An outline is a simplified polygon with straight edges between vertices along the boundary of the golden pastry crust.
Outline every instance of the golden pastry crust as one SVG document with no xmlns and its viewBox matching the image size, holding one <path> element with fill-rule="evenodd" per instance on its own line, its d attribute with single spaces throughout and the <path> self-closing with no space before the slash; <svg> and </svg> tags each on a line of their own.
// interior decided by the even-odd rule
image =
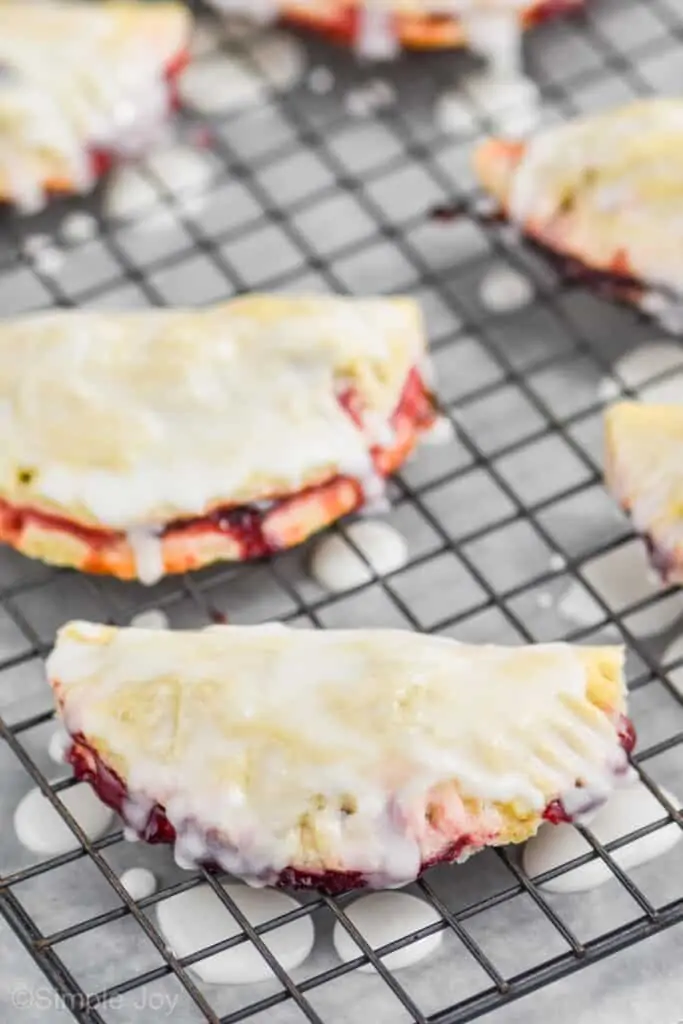
<svg viewBox="0 0 683 1024">
<path fill-rule="evenodd" d="M 608 112 L 547 129 L 529 142 L 515 142 L 494 138 L 477 147 L 474 167 L 481 183 L 497 199 L 505 215 L 517 222 L 530 237 L 562 256 L 623 283 L 622 297 L 640 300 L 644 288 L 653 287 L 683 294 L 683 243 L 680 232 L 671 230 L 671 223 L 683 215 L 683 101 L 676 99 L 643 100 Z"/>
<path fill-rule="evenodd" d="M 117 147 L 115 104 L 148 104 L 152 85 L 167 79 L 167 95 L 173 100 L 172 82 L 186 63 L 191 23 L 188 9 L 180 2 L 143 3 L 138 0 L 105 0 L 97 5 L 81 0 L 57 0 L 53 3 L 0 0 L 0 62 L 8 67 L 9 79 L 0 96 L 0 126 L 9 160 L 0 160 L 0 202 L 12 203 L 31 190 L 53 193 L 81 191 L 106 170 Z M 122 140 L 130 131 L 130 123 L 121 124 Z M 134 91 L 137 74 L 139 94 Z M 160 109 L 154 117 L 164 116 Z"/>
<path fill-rule="evenodd" d="M 429 12 L 438 6 L 428 0 L 393 0 L 389 5 L 395 13 L 394 30 L 401 46 L 411 49 L 429 50 L 464 47 L 470 43 L 466 21 L 461 16 Z M 282 15 L 285 20 L 316 30 L 349 45 L 358 39 L 359 5 L 338 0 L 320 0 L 314 4 L 307 2 L 283 2 Z M 583 6 L 584 0 L 532 0 L 527 3 L 520 3 L 518 13 L 521 27 L 528 28 L 551 16 L 576 10 Z M 479 0 L 474 0 L 471 6 L 485 9 L 487 5 Z"/>
<path fill-rule="evenodd" d="M 625 512 L 631 516 L 637 531 L 645 538 L 652 563 L 667 584 L 683 584 L 683 460 L 683 407 L 674 405 L 652 405 L 636 402 L 620 402 L 611 407 L 605 414 L 605 478 L 607 486 Z"/>
<path fill-rule="evenodd" d="M 198 862 L 214 860 L 235 873 L 273 883 L 317 886 L 332 891 L 352 885 L 397 883 L 440 860 L 462 859 L 485 846 L 524 841 L 565 804 L 576 811 L 603 798 L 624 772 L 632 738 L 624 732 L 623 652 L 618 648 L 574 648 L 562 643 L 525 648 L 473 647 L 402 631 L 303 631 L 274 627 L 214 627 L 199 633 L 126 630 L 73 622 L 62 629 L 47 669 L 60 713 L 75 742 L 70 757 L 79 777 L 89 779 L 104 799 L 127 814 L 142 837 L 152 841 L 174 840 L 183 857 L 191 846 Z"/>
<path fill-rule="evenodd" d="M 433 402 L 421 377 L 426 345 L 418 306 L 408 299 L 365 300 L 252 296 L 200 311 L 155 310 L 129 314 L 61 312 L 9 321 L 0 327 L 0 398 L 7 412 L 0 429 L 0 537 L 28 555 L 53 563 L 129 578 L 139 575 L 139 531 L 153 535 L 156 575 L 196 568 L 216 560 L 256 557 L 289 547 L 362 504 L 368 489 L 400 466 L 434 418 Z"/>
</svg>

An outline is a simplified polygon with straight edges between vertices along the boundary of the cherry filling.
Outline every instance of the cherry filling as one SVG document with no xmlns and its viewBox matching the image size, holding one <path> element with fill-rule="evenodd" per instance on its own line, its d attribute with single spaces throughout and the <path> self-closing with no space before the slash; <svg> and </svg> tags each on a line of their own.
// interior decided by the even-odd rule
<svg viewBox="0 0 683 1024">
<path fill-rule="evenodd" d="M 129 793 L 125 782 L 100 757 L 80 733 L 72 737 L 72 745 L 66 754 L 66 760 L 72 766 L 76 780 L 88 782 L 102 801 L 114 810 L 127 822 L 132 817 L 128 813 Z M 362 888 L 369 884 L 362 872 L 327 871 L 323 873 L 306 872 L 289 866 L 280 873 L 276 884 L 281 887 L 314 888 L 334 895 L 352 888 Z M 158 803 L 152 807 L 142 828 L 135 828 L 139 837 L 149 843 L 174 843 L 176 831 L 167 818 L 164 808 Z M 421 871 L 440 863 L 450 863 L 458 859 L 468 848 L 477 846 L 476 837 L 465 833 L 452 841 L 444 849 L 421 865 Z M 626 752 L 630 754 L 636 742 L 636 735 L 632 722 L 622 714 L 617 725 L 619 741 Z M 549 803 L 542 816 L 546 821 L 556 824 L 572 821 L 557 798 Z M 204 867 L 216 867 L 215 863 L 208 859 Z"/>
<path fill-rule="evenodd" d="M 620 744 L 627 755 L 633 753 L 637 740 L 637 736 L 633 722 L 624 714 L 619 716 L 617 727 L 617 734 Z M 568 814 L 563 805 L 561 799 L 555 799 L 547 806 L 542 816 L 546 820 L 554 824 L 569 823 L 573 821 L 572 817 Z"/>
<path fill-rule="evenodd" d="M 362 504 L 363 495 L 360 483 L 341 476 L 288 496 L 275 496 L 257 504 L 218 507 L 205 516 L 183 518 L 168 522 L 161 531 L 161 537 L 169 541 L 201 535 L 220 534 L 235 542 L 242 560 L 266 556 L 305 539 L 310 533 Z M 32 525 L 78 537 L 90 549 L 91 555 L 85 567 L 92 571 L 111 571 L 107 556 L 109 549 L 126 544 L 125 535 L 117 531 L 78 524 L 59 515 L 13 505 L 0 499 L 0 537 L 18 546 L 23 532 Z M 396 440 L 389 447 L 375 446 L 370 453 L 377 473 L 385 477 L 400 464 L 412 448 L 418 436 L 434 423 L 435 404 L 418 371 L 414 368 L 409 374 L 400 400 L 390 422 Z M 356 423 L 362 423 L 363 409 L 354 391 L 346 391 L 338 400 Z"/>
<path fill-rule="evenodd" d="M 362 27 L 359 3 L 340 3 L 337 14 L 316 15 L 315 13 L 301 12 L 285 16 L 285 20 L 299 21 L 313 26 L 332 39 L 347 44 L 358 40 L 362 32 Z M 446 14 L 402 15 L 395 15 L 395 30 L 398 35 L 402 37 L 404 28 L 410 28 L 410 39 L 418 45 L 421 41 L 427 45 L 440 37 L 439 30 L 459 23 L 461 19 L 456 16 Z M 530 28 L 554 17 L 574 11 L 582 7 L 586 0 L 541 0 L 522 13 L 523 23 Z M 420 25 L 425 39 L 420 40 Z"/>
</svg>

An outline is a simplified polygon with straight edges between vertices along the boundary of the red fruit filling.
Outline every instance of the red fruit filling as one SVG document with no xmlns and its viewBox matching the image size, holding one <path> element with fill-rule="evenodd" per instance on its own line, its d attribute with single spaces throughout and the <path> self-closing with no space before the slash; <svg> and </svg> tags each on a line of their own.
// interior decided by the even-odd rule
<svg viewBox="0 0 683 1024">
<path fill-rule="evenodd" d="M 331 39 L 349 45 L 359 38 L 362 28 L 358 3 L 348 3 L 340 6 L 337 14 L 318 18 L 314 15 L 299 13 L 285 16 L 285 20 L 299 21 L 311 25 Z M 525 25 L 531 27 L 556 16 L 576 10 L 583 6 L 585 0 L 542 0 L 523 16 Z M 434 29 L 449 25 L 458 19 L 454 15 L 444 14 L 426 14 L 421 17 L 414 15 L 410 17 L 411 35 L 417 40 L 415 24 L 424 23 L 425 40 L 429 38 Z M 401 15 L 396 15 L 397 33 L 401 35 Z"/>
<path fill-rule="evenodd" d="M 115 772 L 103 762 L 98 753 L 92 748 L 81 734 L 76 734 L 65 758 L 72 766 L 77 780 L 88 782 L 103 802 L 113 809 L 126 821 L 127 786 Z M 361 872 L 327 871 L 323 873 L 306 872 L 292 867 L 282 870 L 276 884 L 281 887 L 312 888 L 334 895 L 348 890 L 367 886 L 367 880 Z M 150 811 L 144 827 L 138 831 L 139 837 L 149 843 L 173 843 L 176 836 L 175 830 L 168 820 L 164 808 L 156 803 Z M 455 839 L 444 849 L 421 865 L 423 871 L 439 863 L 452 863 L 469 847 L 475 844 L 474 836 L 465 834 Z M 632 751 L 636 738 L 634 727 L 626 716 L 621 716 L 618 728 L 619 741 L 628 753 Z M 545 808 L 542 818 L 555 824 L 571 821 L 559 800 L 554 800 Z M 218 867 L 215 863 L 208 861 L 204 867 Z"/>
<path fill-rule="evenodd" d="M 223 506 L 204 516 L 179 519 L 166 524 L 160 535 L 165 538 L 211 533 L 219 533 L 231 538 L 238 546 L 242 560 L 263 557 L 302 540 L 313 530 L 361 505 L 363 500 L 362 488 L 358 482 L 339 477 L 287 497 L 273 496 L 259 505 Z M 76 523 L 62 516 L 26 507 L 14 506 L 0 499 L 0 537 L 18 547 L 24 529 L 33 525 L 48 530 L 68 533 L 82 540 L 91 549 L 92 557 L 86 567 L 92 571 L 109 571 L 106 559 L 106 550 L 125 541 L 121 532 Z M 408 454 L 419 434 L 431 426 L 435 416 L 434 400 L 427 390 L 418 371 L 414 368 L 408 376 L 401 398 L 390 423 L 397 440 L 391 448 L 376 446 L 371 453 L 377 473 L 384 476 L 393 471 Z M 320 505 L 308 527 L 303 523 L 300 537 L 296 533 L 296 510 L 302 504 L 313 504 L 317 499 Z M 363 411 L 356 395 L 349 391 L 340 396 L 340 402 L 356 422 L 362 420 Z M 353 486 L 352 499 L 348 506 L 340 509 L 334 507 L 335 487 L 345 481 Z"/>
<path fill-rule="evenodd" d="M 636 746 L 637 738 L 635 728 L 631 720 L 626 715 L 620 715 L 617 725 L 617 733 L 620 744 L 626 753 L 630 755 Z M 565 810 L 560 799 L 555 799 L 547 806 L 542 816 L 546 820 L 554 824 L 571 823 L 572 819 Z"/>
</svg>

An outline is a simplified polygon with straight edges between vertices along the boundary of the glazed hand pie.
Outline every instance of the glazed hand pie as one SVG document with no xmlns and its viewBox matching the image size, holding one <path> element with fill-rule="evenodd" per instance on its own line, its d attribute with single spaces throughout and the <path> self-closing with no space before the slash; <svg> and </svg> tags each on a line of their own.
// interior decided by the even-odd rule
<svg viewBox="0 0 683 1024">
<path fill-rule="evenodd" d="M 12 202 L 29 213 L 43 207 L 46 195 L 55 192 L 87 192 L 116 154 L 132 155 L 154 142 L 172 100 L 172 81 L 185 64 L 190 25 L 188 11 L 180 2 L 144 3 L 137 0 L 107 0 L 98 4 L 81 0 L 0 0 L 0 201 Z"/>
<path fill-rule="evenodd" d="M 481 32 L 486 28 L 480 17 L 494 11 L 511 12 L 521 28 L 531 27 L 549 16 L 583 7 L 584 0 L 505 0 L 431 0 L 368 0 L 364 3 L 339 0 L 286 0 L 279 5 L 284 18 L 319 31 L 348 44 L 355 44 L 361 53 L 390 52 L 392 45 L 423 49 L 435 49 L 467 46 L 489 50 L 487 45 L 482 46 Z"/>
<path fill-rule="evenodd" d="M 425 385 L 426 350 L 418 305 L 407 299 L 290 298 L 253 295 L 204 310 L 152 310 L 130 313 L 63 311 L 38 314 L 0 324 L 0 538 L 26 554 L 56 564 L 153 583 L 164 574 L 197 568 L 218 560 L 244 560 L 290 547 L 361 504 L 382 499 L 384 478 L 405 460 L 421 434 L 434 423 L 433 402 Z"/>
<path fill-rule="evenodd" d="M 626 717 L 622 649 L 551 644 L 528 647 L 469 646 L 444 638 L 394 630 L 323 631 L 290 629 L 278 624 L 252 627 L 219 626 L 196 632 L 125 629 L 74 621 L 62 629 L 46 666 L 60 716 L 73 741 L 66 759 L 140 838 L 150 842 L 174 842 L 179 864 L 213 864 L 256 884 L 310 887 L 333 893 L 357 886 L 400 887 L 437 862 L 462 861 L 485 846 L 520 842 L 534 834 L 543 820 L 572 820 L 598 806 L 630 773 L 626 756 L 636 739 Z"/>
<path fill-rule="evenodd" d="M 637 102 L 610 112 L 546 129 L 529 142 L 487 141 L 479 147 L 475 159 L 479 180 L 499 201 L 505 214 L 533 239 L 584 267 L 595 279 L 612 281 L 621 296 L 638 302 L 644 310 L 660 316 L 669 329 L 682 329 L 680 297 L 683 292 L 683 236 L 677 226 L 683 215 L 683 101 L 676 99 L 656 99 Z"/>
<path fill-rule="evenodd" d="M 214 7 L 225 12 L 256 16 L 261 20 L 265 15 L 320 32 L 332 39 L 356 47 L 360 54 L 372 57 L 387 57 L 398 51 L 401 46 L 418 49 L 437 49 L 469 46 L 495 57 L 502 46 L 489 38 L 497 29 L 491 28 L 490 15 L 500 16 L 517 28 L 516 38 L 509 36 L 512 49 L 518 50 L 519 32 L 555 15 L 574 11 L 582 8 L 586 0 L 210 0 Z"/>
<path fill-rule="evenodd" d="M 614 405 L 606 412 L 606 483 L 621 506 L 631 517 L 636 529 L 645 539 L 653 565 L 667 584 L 683 584 L 683 405 L 651 405 L 635 402 L 622 402 Z"/>
</svg>

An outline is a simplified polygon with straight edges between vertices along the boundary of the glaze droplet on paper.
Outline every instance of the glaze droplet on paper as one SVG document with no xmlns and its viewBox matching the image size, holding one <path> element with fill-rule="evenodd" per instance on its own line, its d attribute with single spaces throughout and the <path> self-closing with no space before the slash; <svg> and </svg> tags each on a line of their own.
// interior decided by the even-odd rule
<svg viewBox="0 0 683 1024">
<path fill-rule="evenodd" d="M 597 840 L 604 845 L 625 836 L 667 816 L 667 811 L 641 781 L 633 785 L 615 791 L 590 822 L 590 830 Z M 562 823 L 558 825 L 543 825 L 535 837 L 527 842 L 523 855 L 524 868 L 528 875 L 535 876 L 554 869 L 590 852 L 593 848 L 572 825 Z M 683 836 L 683 831 L 674 821 L 611 852 L 612 859 L 625 871 L 647 862 L 671 850 Z M 549 891 L 559 893 L 581 892 L 602 884 L 615 876 L 607 865 L 600 857 L 586 864 L 578 867 L 542 884 Z M 679 808 L 679 801 L 669 791 L 662 791 L 673 807 Z"/>
<path fill-rule="evenodd" d="M 104 198 L 104 214 L 108 219 L 127 220 L 135 219 L 159 203 L 159 195 L 152 182 L 144 177 L 139 168 L 134 165 L 124 164 L 118 167 L 111 176 Z"/>
<path fill-rule="evenodd" d="M 78 849 L 80 845 L 79 840 L 49 801 L 38 788 L 34 788 L 23 797 L 15 810 L 14 825 L 17 837 L 23 846 L 35 853 L 53 856 Z M 58 798 L 91 840 L 103 835 L 113 818 L 113 812 L 101 802 L 87 783 L 80 783 L 59 793 Z"/>
<path fill-rule="evenodd" d="M 214 944 L 240 934 L 243 930 L 228 909 L 208 885 L 201 885 L 156 904 L 156 910 L 159 927 L 166 941 L 177 957 L 185 957 Z M 206 982 L 217 984 L 246 984 L 273 980 L 272 971 L 253 943 L 248 940 L 193 964 L 189 969 Z M 286 971 L 293 971 L 307 959 L 313 947 L 314 929 L 309 914 L 262 934 L 263 942 Z M 262 924 L 296 909 L 299 905 L 294 899 L 283 893 L 268 889 L 253 889 L 246 886 L 224 885 L 225 890 L 252 925 Z"/>
<path fill-rule="evenodd" d="M 134 628 L 145 629 L 154 629 L 161 630 L 168 629 L 170 624 L 167 616 L 161 609 L 149 609 L 134 616 L 130 622 L 130 626 Z"/>
<path fill-rule="evenodd" d="M 455 428 L 451 420 L 446 416 L 438 416 L 429 430 L 425 431 L 420 438 L 420 444 L 431 446 L 439 446 L 447 444 L 454 440 L 456 436 Z"/>
<path fill-rule="evenodd" d="M 131 898 L 136 901 L 144 899 L 154 894 L 157 887 L 157 881 L 155 876 L 149 869 L 139 867 L 129 869 L 122 874 L 120 878 L 121 884 Z"/>
<path fill-rule="evenodd" d="M 408 552 L 406 540 L 399 532 L 385 522 L 359 521 L 345 528 L 344 534 L 329 534 L 323 537 L 315 544 L 310 564 L 311 573 L 315 580 L 326 589 L 333 592 L 354 588 L 372 580 L 374 574 L 381 576 L 397 570 L 407 564 Z M 367 561 L 368 565 L 356 551 L 353 544 Z"/>
<path fill-rule="evenodd" d="M 67 751 L 72 744 L 72 739 L 62 726 L 58 725 L 55 729 L 50 738 L 48 746 L 48 753 L 52 761 L 58 764 L 63 764 L 65 761 L 65 756 Z"/>
<path fill-rule="evenodd" d="M 417 897 L 401 892 L 377 892 L 360 898 L 344 909 L 346 915 L 361 934 L 371 948 L 376 950 L 442 920 L 435 908 Z M 384 965 L 390 970 L 400 970 L 414 965 L 434 954 L 441 944 L 444 931 L 439 930 L 417 941 L 406 945 L 382 958 Z M 333 941 L 338 956 L 345 964 L 362 956 L 363 952 L 341 922 L 337 921 L 334 928 Z M 367 973 L 375 973 L 375 967 L 369 962 L 360 966 L 358 970 Z"/>
<path fill-rule="evenodd" d="M 534 287 L 527 277 L 515 270 L 505 265 L 498 265 L 490 270 L 483 278 L 480 285 L 480 300 L 483 307 L 496 313 L 504 313 L 516 311 L 528 305 L 534 299 Z"/>
</svg>

